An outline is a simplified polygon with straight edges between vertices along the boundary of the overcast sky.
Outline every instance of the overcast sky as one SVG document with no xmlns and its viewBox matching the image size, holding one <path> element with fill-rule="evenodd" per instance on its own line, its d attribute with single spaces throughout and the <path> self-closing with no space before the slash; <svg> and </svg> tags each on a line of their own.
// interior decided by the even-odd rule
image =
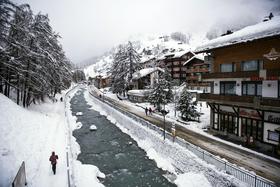
<svg viewBox="0 0 280 187">
<path fill-rule="evenodd" d="M 274 7 L 279 6 L 280 0 L 11 0 L 17 3 L 27 3 L 31 5 L 32 10 L 36 13 L 41 12 L 49 15 L 53 29 L 62 36 L 61 42 L 68 57 L 75 63 L 79 62 L 94 56 L 99 55 L 116 45 L 125 41 L 131 36 L 141 33 L 146 34 L 159 34 L 177 31 L 193 33 L 202 32 L 219 25 L 218 23 L 227 24 L 253 23 L 258 21 L 266 15 Z"/>
</svg>

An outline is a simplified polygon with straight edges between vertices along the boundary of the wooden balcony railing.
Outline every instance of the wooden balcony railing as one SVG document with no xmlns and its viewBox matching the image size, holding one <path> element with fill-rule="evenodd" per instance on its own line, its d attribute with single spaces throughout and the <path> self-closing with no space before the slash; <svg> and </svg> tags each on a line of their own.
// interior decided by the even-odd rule
<svg viewBox="0 0 280 187">
<path fill-rule="evenodd" d="M 224 78 L 244 78 L 259 77 L 259 71 L 240 71 L 236 72 L 220 72 L 210 73 L 202 75 L 202 79 L 207 79 Z M 267 79 L 271 79 L 275 80 L 275 77 L 279 77 L 280 75 L 280 69 L 273 69 L 269 70 L 266 70 L 266 75 Z"/>
<path fill-rule="evenodd" d="M 187 75 L 186 80 L 198 80 L 199 78 L 199 76 L 188 76 Z"/>
<path fill-rule="evenodd" d="M 246 78 L 259 76 L 259 72 L 257 71 L 250 71 L 248 72 L 240 71 L 238 72 L 219 72 L 206 74 L 202 75 L 202 79 L 207 79 L 224 78 Z"/>
<path fill-rule="evenodd" d="M 187 68 L 186 73 L 195 73 L 199 72 L 204 73 L 205 72 L 209 72 L 209 69 L 207 68 L 190 68 L 192 69 L 188 69 Z"/>
<path fill-rule="evenodd" d="M 276 98 L 271 98 L 252 96 L 248 96 L 228 95 L 222 95 L 207 93 L 203 93 L 198 95 L 198 100 L 223 104 L 228 104 L 242 106 L 252 107 L 256 108 L 271 109 L 271 107 L 276 108 L 280 111 L 280 99 Z"/>
</svg>

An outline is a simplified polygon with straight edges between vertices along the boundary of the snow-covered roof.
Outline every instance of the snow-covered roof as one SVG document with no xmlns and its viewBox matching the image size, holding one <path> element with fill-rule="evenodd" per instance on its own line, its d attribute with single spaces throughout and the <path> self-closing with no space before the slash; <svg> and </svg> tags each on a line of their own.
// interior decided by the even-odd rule
<svg viewBox="0 0 280 187">
<path fill-rule="evenodd" d="M 129 90 L 127 94 L 129 95 L 140 96 L 145 96 L 151 93 L 151 90 Z"/>
<path fill-rule="evenodd" d="M 172 58 L 179 58 L 186 54 L 190 52 L 191 53 L 194 55 L 196 54 L 190 50 L 183 50 L 185 51 L 180 51 L 172 52 L 165 54 L 164 54 L 157 59 L 159 60 L 163 60 L 169 57 Z"/>
<path fill-rule="evenodd" d="M 274 36 L 280 35 L 280 16 L 275 16 L 275 17 L 268 21 L 259 23 L 255 25 L 249 26 L 246 27 L 242 29 L 231 34 L 227 35 L 211 40 L 208 42 L 196 48 L 195 52 L 204 52 L 213 49 L 232 45 L 240 43 L 242 43 L 259 39 Z"/>
<path fill-rule="evenodd" d="M 196 58 L 197 59 L 204 61 L 204 56 L 203 56 L 199 54 L 194 56 L 193 56 L 185 62 L 184 63 L 183 65 L 185 65 L 189 63 L 191 61 Z"/>
<path fill-rule="evenodd" d="M 159 71 L 164 72 L 164 71 L 163 69 L 158 67 L 153 67 L 155 68 L 148 68 L 142 69 L 136 72 L 132 75 L 132 79 L 136 80 L 146 76 L 149 74 L 154 73 L 152 72 Z"/>
</svg>

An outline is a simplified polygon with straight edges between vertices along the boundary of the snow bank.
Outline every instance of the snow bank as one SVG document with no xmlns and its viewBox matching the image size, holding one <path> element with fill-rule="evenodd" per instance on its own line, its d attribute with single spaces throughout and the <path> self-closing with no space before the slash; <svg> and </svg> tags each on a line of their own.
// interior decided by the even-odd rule
<svg viewBox="0 0 280 187">
<path fill-rule="evenodd" d="M 174 181 L 177 186 L 180 187 L 211 187 L 211 185 L 207 179 L 203 174 L 190 172 L 188 173 L 186 173 L 178 175 L 176 180 Z"/>
<path fill-rule="evenodd" d="M 93 165 L 83 164 L 81 162 L 77 161 L 74 162 L 75 166 L 75 185 L 79 187 L 85 187 L 89 186 L 96 187 L 104 187 L 104 185 L 100 183 L 97 177 L 100 178 L 105 178 L 105 174 L 104 174 L 101 172 L 99 170 L 96 166 Z"/>
<path fill-rule="evenodd" d="M 65 138 L 65 130 L 63 102 L 51 103 L 44 103 L 40 105 L 34 105 L 27 109 L 21 107 L 17 105 L 5 96 L 0 94 L 0 157 L 0 186 L 10 186 L 22 162 L 25 161 L 27 180 L 29 187 L 36 186 L 57 186 L 62 187 L 67 186 L 67 174 L 65 152 L 66 141 Z M 52 151 L 55 151 L 59 157 L 57 168 L 57 173 L 54 177 L 52 173 L 50 163 L 48 159 Z M 55 185 L 51 182 L 55 180 Z"/>
</svg>

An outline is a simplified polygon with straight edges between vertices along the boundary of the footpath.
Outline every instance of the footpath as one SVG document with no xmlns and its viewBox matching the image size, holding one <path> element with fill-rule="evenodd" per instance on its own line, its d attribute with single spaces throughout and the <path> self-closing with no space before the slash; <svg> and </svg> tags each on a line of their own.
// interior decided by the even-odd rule
<svg viewBox="0 0 280 187">
<path fill-rule="evenodd" d="M 258 175 L 274 182 L 278 185 L 280 185 L 280 161 L 274 158 L 272 159 L 268 157 L 260 155 L 251 151 L 233 146 L 222 141 L 218 141 L 216 138 L 198 133 L 187 128 L 186 129 L 183 124 L 176 126 L 176 136 L 182 138 L 188 142 L 201 148 L 215 155 L 225 159 L 232 163 L 251 171 L 255 172 Z M 115 100 L 105 95 L 100 96 L 100 92 L 97 96 L 102 100 L 102 99 L 107 101 L 124 111 L 129 112 L 140 117 L 153 124 L 161 128 L 164 128 L 164 122 L 162 116 L 161 118 L 155 115 L 145 115 L 145 111 L 140 111 L 120 100 Z M 165 122 L 166 130 L 171 133 L 172 122 L 166 118 Z"/>
</svg>

